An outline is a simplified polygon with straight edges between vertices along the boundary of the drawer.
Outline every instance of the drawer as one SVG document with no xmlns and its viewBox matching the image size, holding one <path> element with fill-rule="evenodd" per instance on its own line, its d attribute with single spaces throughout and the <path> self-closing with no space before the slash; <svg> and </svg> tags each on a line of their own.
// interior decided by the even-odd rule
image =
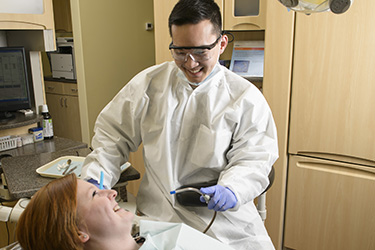
<svg viewBox="0 0 375 250">
<path fill-rule="evenodd" d="M 77 96 L 78 96 L 78 88 L 77 84 L 73 83 L 63 83 L 64 94 L 66 95 Z"/>
<path fill-rule="evenodd" d="M 76 83 L 70 83 L 54 81 L 45 81 L 45 92 L 48 93 L 57 94 L 74 96 L 78 96 L 78 88 Z"/>
<path fill-rule="evenodd" d="M 62 82 L 46 81 L 45 82 L 45 92 L 48 93 L 59 94 L 63 94 L 64 92 L 63 84 Z"/>
</svg>

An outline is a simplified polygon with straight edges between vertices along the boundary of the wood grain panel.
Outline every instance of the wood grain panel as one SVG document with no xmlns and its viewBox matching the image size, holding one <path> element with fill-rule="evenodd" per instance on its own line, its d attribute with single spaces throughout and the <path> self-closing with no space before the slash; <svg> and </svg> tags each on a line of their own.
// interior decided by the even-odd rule
<svg viewBox="0 0 375 250">
<path fill-rule="evenodd" d="M 285 235 L 284 246 L 294 249 L 314 250 L 316 249 L 325 250 L 338 249 L 342 250 L 351 249 L 375 249 L 375 239 L 373 235 L 375 228 L 375 218 L 372 214 L 375 206 L 375 197 L 372 192 L 375 188 L 375 169 L 371 167 L 362 167 L 355 165 L 294 156 L 290 158 L 286 212 Z"/>
<path fill-rule="evenodd" d="M 296 30 L 292 88 L 290 140 L 290 153 L 308 154 L 323 153 L 328 157 L 345 156 L 353 162 L 375 166 L 375 118 L 374 114 L 375 106 L 375 34 L 373 30 L 375 1 L 358 1 L 344 15 L 335 15 L 331 13 L 325 13 L 307 16 L 299 13 L 296 18 Z"/>
</svg>

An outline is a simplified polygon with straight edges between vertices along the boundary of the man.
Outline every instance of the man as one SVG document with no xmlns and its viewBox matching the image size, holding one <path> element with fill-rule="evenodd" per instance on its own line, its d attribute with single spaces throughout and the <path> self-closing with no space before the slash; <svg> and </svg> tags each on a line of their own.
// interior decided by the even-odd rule
<svg viewBox="0 0 375 250">
<path fill-rule="evenodd" d="M 213 210 L 218 211 L 216 219 L 207 233 L 236 249 L 274 249 L 252 200 L 268 186 L 268 175 L 278 156 L 276 128 L 268 105 L 259 90 L 249 82 L 218 64 L 219 57 L 228 44 L 228 37 L 221 32 L 221 17 L 219 7 L 211 0 L 180 0 L 173 9 L 169 19 L 169 27 L 172 40 L 170 47 L 174 62 L 168 62 L 148 68 L 133 78 L 101 112 L 97 119 L 92 146 L 96 149 L 86 158 L 83 176 L 87 179 L 97 179 L 101 170 L 105 172 L 104 185 L 113 186 L 119 178 L 121 165 L 128 159 L 129 152 L 135 151 L 142 142 L 144 149 L 144 160 L 146 172 L 142 180 L 137 198 L 137 209 L 147 216 L 164 221 L 183 222 L 203 232 L 212 217 Z M 185 207 L 179 204 L 169 192 L 182 186 L 212 180 L 218 180 L 217 185 L 200 190 L 211 197 L 208 207 Z"/>
</svg>

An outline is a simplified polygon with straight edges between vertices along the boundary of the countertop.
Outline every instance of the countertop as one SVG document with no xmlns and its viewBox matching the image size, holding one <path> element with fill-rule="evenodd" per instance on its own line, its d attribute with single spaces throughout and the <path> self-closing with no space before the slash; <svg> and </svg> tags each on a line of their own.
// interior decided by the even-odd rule
<svg viewBox="0 0 375 250">
<path fill-rule="evenodd" d="M 21 147 L 8 150 L 0 152 L 0 157 L 4 155 L 16 156 L 20 156 L 33 155 L 44 153 L 50 153 L 62 150 L 70 149 L 83 148 L 87 148 L 87 144 L 69 139 L 54 136 L 53 139 L 37 142 L 25 145 Z"/>
<path fill-rule="evenodd" d="M 15 116 L 15 118 L 7 121 L 0 121 L 0 130 L 10 129 L 20 127 L 25 126 L 36 123 L 41 122 L 43 118 L 43 116 L 35 114 L 35 113 L 31 115 L 25 115 L 21 113 L 17 112 L 12 112 Z"/>
<path fill-rule="evenodd" d="M 52 178 L 43 177 L 36 173 L 36 169 L 53 160 L 63 156 L 73 155 L 74 156 L 86 156 L 92 151 L 87 148 L 77 148 L 73 149 L 62 150 L 55 152 L 41 153 L 34 155 L 26 155 L 3 158 L 1 162 L 10 195 L 15 199 L 24 198 L 29 198 L 42 187 L 54 179 Z M 122 173 L 119 182 L 125 182 L 131 180 L 135 180 L 140 178 L 140 173 L 132 167 L 131 167 Z"/>
<path fill-rule="evenodd" d="M 76 79 L 72 79 L 58 78 L 54 78 L 51 76 L 47 76 L 43 78 L 45 79 L 43 80 L 48 81 L 62 82 L 67 83 L 77 83 L 77 80 Z"/>
</svg>

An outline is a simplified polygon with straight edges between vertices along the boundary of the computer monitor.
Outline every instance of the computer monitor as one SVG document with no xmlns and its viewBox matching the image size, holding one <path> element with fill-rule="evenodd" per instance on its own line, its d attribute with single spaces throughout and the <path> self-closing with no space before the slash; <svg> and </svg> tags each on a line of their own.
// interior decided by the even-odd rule
<svg viewBox="0 0 375 250">
<path fill-rule="evenodd" d="M 12 119 L 15 111 L 23 109 L 30 109 L 31 105 L 29 85 L 27 70 L 25 51 L 24 47 L 0 47 L 0 120 Z"/>
</svg>

